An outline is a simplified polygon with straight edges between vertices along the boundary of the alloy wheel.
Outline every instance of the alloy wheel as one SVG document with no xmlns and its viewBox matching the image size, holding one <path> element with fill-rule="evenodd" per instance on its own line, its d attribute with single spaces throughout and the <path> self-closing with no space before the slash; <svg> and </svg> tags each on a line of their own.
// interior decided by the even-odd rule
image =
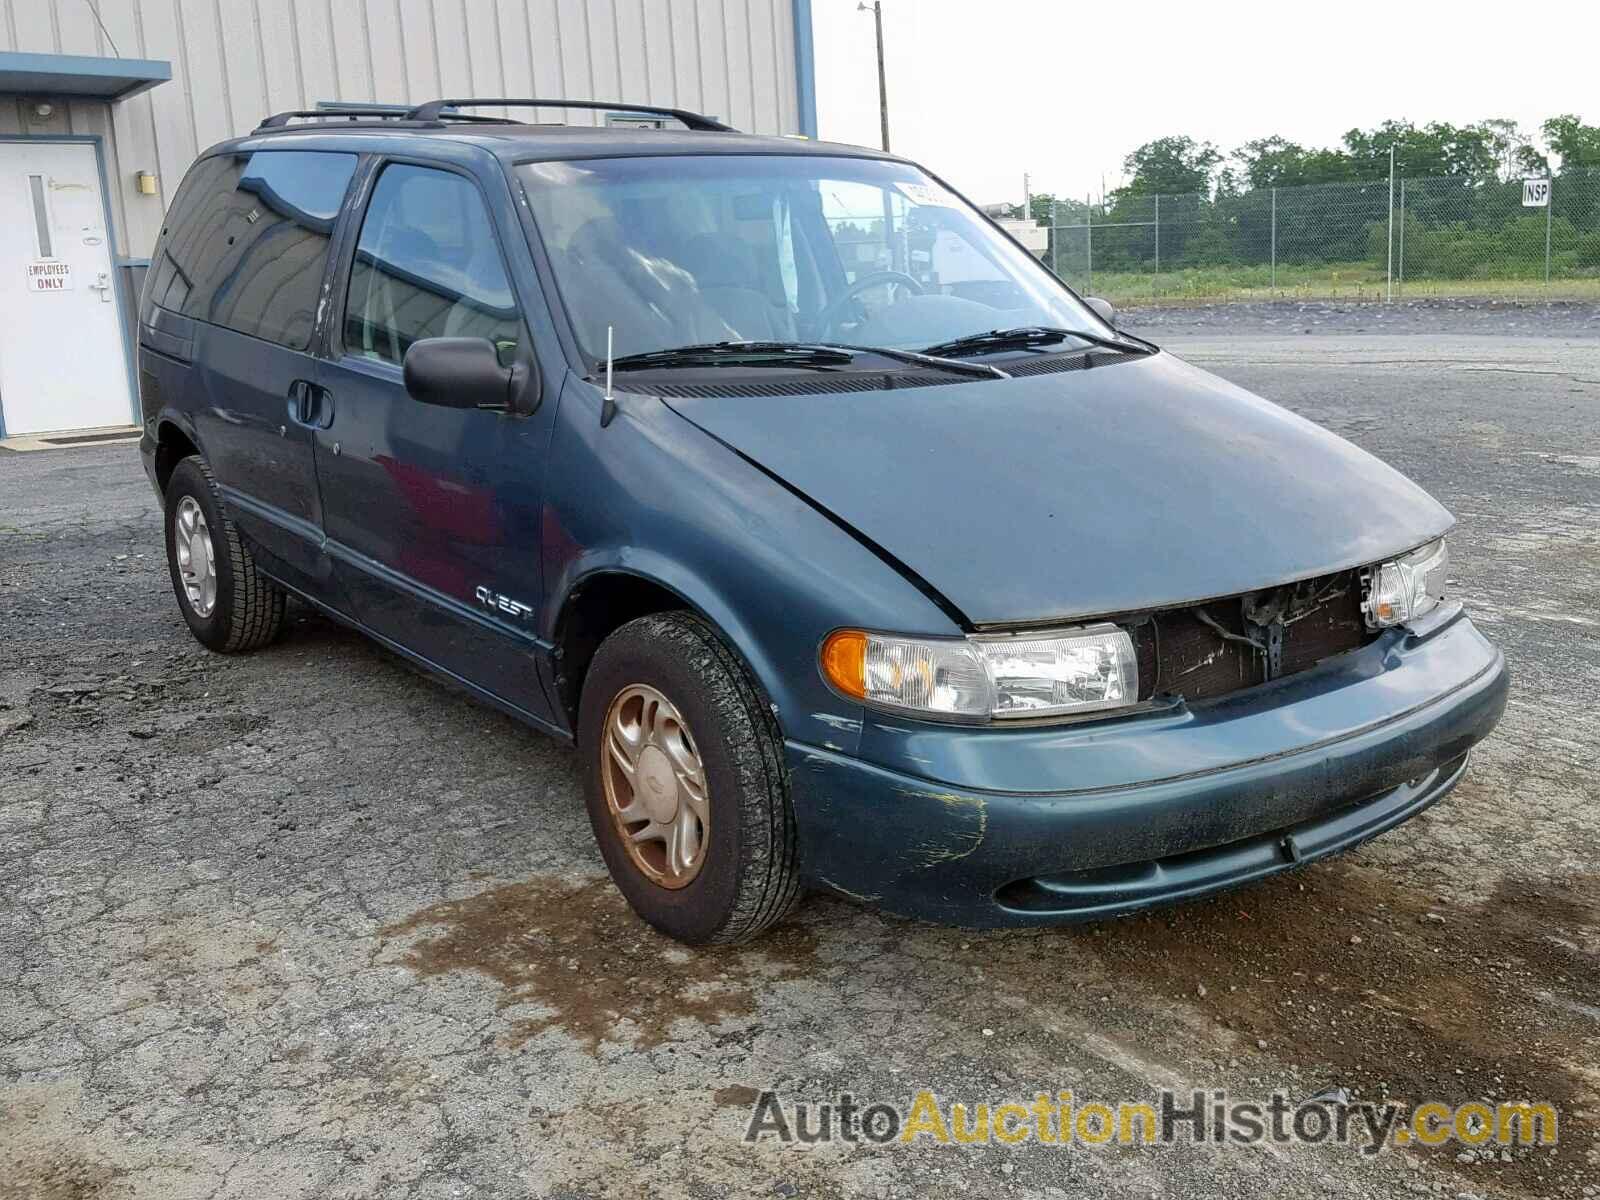
<svg viewBox="0 0 1600 1200">
<path fill-rule="evenodd" d="M 600 765 L 607 807 L 622 844 L 635 867 L 649 880 L 670 890 L 685 887 L 699 874 L 709 851 L 710 814 L 705 770 L 689 727 L 678 708 L 660 691 L 648 685 L 636 684 L 623 688 L 610 703 L 603 726 Z"/>
<path fill-rule="evenodd" d="M 174 544 L 180 576 L 188 604 L 197 616 L 205 619 L 215 608 L 217 590 L 215 554 L 207 520 L 197 501 L 191 496 L 184 496 L 178 504 L 174 518 Z"/>
</svg>

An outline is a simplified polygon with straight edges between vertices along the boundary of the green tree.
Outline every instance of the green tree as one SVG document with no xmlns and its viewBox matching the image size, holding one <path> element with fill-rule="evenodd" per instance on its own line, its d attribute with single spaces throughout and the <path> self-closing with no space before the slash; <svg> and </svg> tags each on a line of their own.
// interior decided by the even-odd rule
<svg viewBox="0 0 1600 1200">
<path fill-rule="evenodd" d="M 1550 174 L 1550 165 L 1548 157 L 1531 144 L 1519 148 L 1516 153 L 1515 177 L 1546 175 Z"/>
<path fill-rule="evenodd" d="M 1496 160 L 1499 178 L 1506 181 L 1519 178 L 1524 175 L 1542 173 L 1545 168 L 1545 159 L 1514 120 L 1506 118 L 1490 118 L 1479 123 L 1479 128 L 1483 130 Z"/>
<path fill-rule="evenodd" d="M 1142 145 L 1124 159 L 1123 168 L 1130 181 L 1116 192 L 1118 196 L 1210 194 L 1213 174 L 1222 161 L 1222 155 L 1211 142 L 1197 142 L 1190 137 L 1178 135 L 1159 138 Z"/>
<path fill-rule="evenodd" d="M 1287 187 L 1350 181 L 1355 178 L 1354 164 L 1345 152 L 1335 149 L 1308 149 L 1277 135 L 1247 142 L 1233 153 L 1249 186 L 1256 188 Z"/>
<path fill-rule="evenodd" d="M 1252 188 L 1264 188 L 1285 185 L 1290 178 L 1298 181 L 1307 151 L 1303 146 L 1276 135 L 1254 139 L 1235 150 L 1234 157 L 1240 164 L 1244 177 Z"/>
<path fill-rule="evenodd" d="M 1388 177 L 1390 146 L 1394 146 L 1396 173 L 1412 178 L 1446 176 L 1473 183 L 1495 179 L 1498 164 L 1490 133 L 1481 126 L 1456 126 L 1446 122 L 1432 122 L 1420 127 L 1406 121 L 1388 120 L 1370 130 L 1352 129 L 1345 134 L 1344 143 L 1358 179 L 1375 180 Z"/>
<path fill-rule="evenodd" d="M 1575 114 L 1563 114 L 1551 118 L 1542 123 L 1541 129 L 1547 148 L 1561 159 L 1561 172 L 1600 168 L 1600 126 L 1587 125 Z"/>
</svg>

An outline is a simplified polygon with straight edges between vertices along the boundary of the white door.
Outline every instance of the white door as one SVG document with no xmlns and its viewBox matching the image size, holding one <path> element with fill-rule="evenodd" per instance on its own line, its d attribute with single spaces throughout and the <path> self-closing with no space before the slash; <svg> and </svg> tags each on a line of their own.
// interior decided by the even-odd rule
<svg viewBox="0 0 1600 1200">
<path fill-rule="evenodd" d="M 130 424 L 133 420 L 122 321 L 114 287 L 111 233 L 107 227 L 97 156 L 93 144 L 31 141 L 0 142 L 0 407 L 7 435 Z"/>
</svg>

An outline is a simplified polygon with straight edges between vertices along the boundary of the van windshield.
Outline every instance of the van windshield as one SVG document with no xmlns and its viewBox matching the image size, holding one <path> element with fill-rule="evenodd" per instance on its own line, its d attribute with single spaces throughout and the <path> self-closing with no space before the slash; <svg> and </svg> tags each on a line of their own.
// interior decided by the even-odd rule
<svg viewBox="0 0 1600 1200">
<path fill-rule="evenodd" d="M 608 326 L 613 329 L 617 357 L 724 341 L 823 342 L 913 350 L 1000 328 L 1042 326 L 1111 332 L 1082 302 L 964 201 L 914 167 L 903 163 L 815 155 L 701 155 L 523 163 L 517 170 L 582 349 L 592 362 L 604 358 Z"/>
</svg>

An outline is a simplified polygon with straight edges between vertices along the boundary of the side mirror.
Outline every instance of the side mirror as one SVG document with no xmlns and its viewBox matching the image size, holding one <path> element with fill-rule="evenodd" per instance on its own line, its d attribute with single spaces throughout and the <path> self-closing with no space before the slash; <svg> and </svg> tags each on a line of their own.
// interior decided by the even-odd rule
<svg viewBox="0 0 1600 1200">
<path fill-rule="evenodd" d="M 1097 297 L 1086 297 L 1085 302 L 1106 324 L 1115 328 L 1116 311 L 1113 305 L 1105 299 Z"/>
<path fill-rule="evenodd" d="M 525 356 L 509 367 L 502 365 L 495 344 L 484 338 L 440 337 L 419 340 L 410 346 L 403 361 L 404 384 L 411 397 L 421 403 L 453 408 L 524 412 L 523 394 L 529 390 L 529 382 L 538 376 Z"/>
</svg>

